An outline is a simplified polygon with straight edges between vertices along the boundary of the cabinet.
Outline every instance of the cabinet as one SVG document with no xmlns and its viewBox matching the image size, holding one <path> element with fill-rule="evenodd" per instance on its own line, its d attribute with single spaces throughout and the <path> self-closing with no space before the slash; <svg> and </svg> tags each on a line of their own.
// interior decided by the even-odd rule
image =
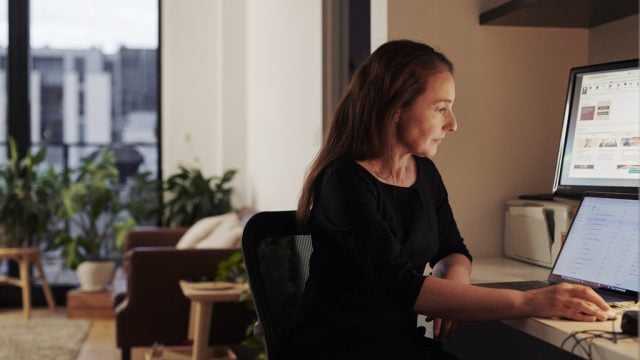
<svg viewBox="0 0 640 360">
<path fill-rule="evenodd" d="M 484 12 L 480 13 L 480 25 L 495 25 L 518 26 L 579 28 L 589 28 L 637 14 L 638 14 L 638 0 L 633 0 L 511 0 Z"/>
</svg>

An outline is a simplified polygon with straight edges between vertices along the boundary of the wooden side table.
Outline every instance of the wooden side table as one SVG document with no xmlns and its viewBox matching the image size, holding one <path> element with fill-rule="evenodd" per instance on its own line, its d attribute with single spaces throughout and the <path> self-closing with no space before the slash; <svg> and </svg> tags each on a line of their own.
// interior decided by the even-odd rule
<svg viewBox="0 0 640 360">
<path fill-rule="evenodd" d="M 6 276 L 0 276 L 0 284 L 8 284 L 21 287 L 22 291 L 23 313 L 25 319 L 30 319 L 31 301 L 31 287 L 30 264 L 33 263 L 38 274 L 35 279 L 40 280 L 47 303 L 50 310 L 55 310 L 55 305 L 52 294 L 47 282 L 41 263 L 41 250 L 34 248 L 0 248 L 0 260 L 5 259 L 15 260 L 19 266 L 19 278 L 15 278 Z"/>
<path fill-rule="evenodd" d="M 244 284 L 222 283 L 227 285 L 220 286 L 219 282 L 200 283 L 195 283 L 184 281 L 180 281 L 180 287 L 185 296 L 191 300 L 190 320 L 188 337 L 193 340 L 192 359 L 197 360 L 205 359 L 208 355 L 209 351 L 208 343 L 213 306 L 217 302 L 234 302 L 241 301 L 244 296 L 248 295 L 248 285 Z"/>
</svg>

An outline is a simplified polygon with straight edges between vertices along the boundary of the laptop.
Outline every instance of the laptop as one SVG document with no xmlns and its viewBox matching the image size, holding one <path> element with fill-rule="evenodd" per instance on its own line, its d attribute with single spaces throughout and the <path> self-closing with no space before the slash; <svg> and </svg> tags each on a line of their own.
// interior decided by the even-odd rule
<svg viewBox="0 0 640 360">
<path fill-rule="evenodd" d="M 547 281 L 526 281 L 474 284 L 482 287 L 528 290 L 548 286 L 562 282 L 581 284 L 591 287 L 609 303 L 637 302 L 640 283 L 639 249 L 640 237 L 640 201 L 637 194 L 585 193 L 580 203 L 559 254 L 549 275 Z"/>
</svg>

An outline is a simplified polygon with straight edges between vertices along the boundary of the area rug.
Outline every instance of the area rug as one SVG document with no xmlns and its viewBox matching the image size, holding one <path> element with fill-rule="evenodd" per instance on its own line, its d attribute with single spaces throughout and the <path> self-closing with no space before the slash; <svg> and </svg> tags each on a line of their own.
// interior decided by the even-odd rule
<svg viewBox="0 0 640 360">
<path fill-rule="evenodd" d="M 33 317 L 29 320 L 10 314 L 0 314 L 0 359 L 19 359 L 24 360 L 47 359 L 74 360 L 77 356 L 92 323 L 88 320 L 47 317 Z"/>
</svg>

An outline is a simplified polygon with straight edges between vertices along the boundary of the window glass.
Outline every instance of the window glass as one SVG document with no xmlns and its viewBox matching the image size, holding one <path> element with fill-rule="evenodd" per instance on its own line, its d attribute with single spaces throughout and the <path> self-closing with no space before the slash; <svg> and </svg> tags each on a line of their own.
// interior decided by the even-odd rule
<svg viewBox="0 0 640 360">
<path fill-rule="evenodd" d="M 79 163 L 80 158 L 93 154 L 97 149 L 107 146 L 115 150 L 119 169 L 125 178 L 138 172 L 147 171 L 157 175 L 158 153 L 156 130 L 158 125 L 157 94 L 158 0 L 55 0 L 31 0 L 30 13 L 30 40 L 31 62 L 30 84 L 31 114 L 31 140 L 34 147 L 46 145 L 48 149 L 48 162 L 57 166 L 73 168 Z"/>
</svg>

